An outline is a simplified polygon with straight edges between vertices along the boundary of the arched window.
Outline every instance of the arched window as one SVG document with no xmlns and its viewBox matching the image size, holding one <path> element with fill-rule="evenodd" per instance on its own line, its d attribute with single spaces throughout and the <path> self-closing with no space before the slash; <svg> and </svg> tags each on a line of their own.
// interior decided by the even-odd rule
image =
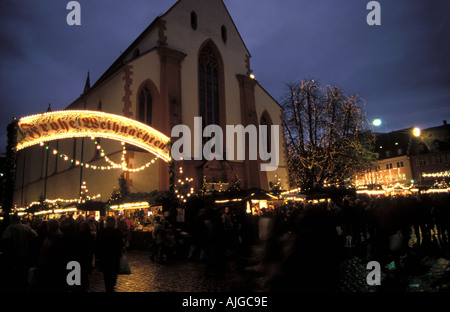
<svg viewBox="0 0 450 312">
<path fill-rule="evenodd" d="M 148 87 L 143 87 L 139 94 L 138 112 L 137 117 L 138 115 L 138 121 L 139 121 L 148 125 L 152 125 L 152 98 L 151 93 Z"/>
<path fill-rule="evenodd" d="M 212 124 L 220 125 L 219 96 L 219 65 L 218 58 L 212 47 L 208 43 L 201 51 L 199 55 L 199 100 L 200 116 L 202 117 L 203 125 L 204 126 Z"/>
<path fill-rule="evenodd" d="M 272 133 L 271 128 L 272 122 L 270 117 L 267 111 L 264 111 L 264 112 L 261 117 L 260 121 L 260 125 L 263 125 L 267 126 L 267 133 L 263 132 L 261 139 L 263 143 L 263 147 L 269 154 L 271 151 L 271 137 Z"/>
</svg>

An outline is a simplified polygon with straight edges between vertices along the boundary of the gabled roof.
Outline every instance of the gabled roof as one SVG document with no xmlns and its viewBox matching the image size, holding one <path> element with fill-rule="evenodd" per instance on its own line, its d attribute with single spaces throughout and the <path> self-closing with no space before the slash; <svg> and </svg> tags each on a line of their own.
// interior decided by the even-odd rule
<svg viewBox="0 0 450 312">
<path fill-rule="evenodd" d="M 123 66 L 125 64 L 124 60 L 129 53 L 131 53 L 152 30 L 158 25 L 158 21 L 166 16 L 181 2 L 186 0 L 179 0 L 171 6 L 166 12 L 161 15 L 157 16 L 150 24 L 130 45 L 113 63 L 93 85 L 89 88 L 88 92 L 83 93 L 83 95 L 94 89 Z M 236 26 L 227 8 L 222 0 L 216 0 L 221 2 L 233 25 L 235 30 L 248 54 L 251 58 L 251 55 Z M 69 106 L 76 102 L 79 98 L 69 105 Z"/>
<path fill-rule="evenodd" d="M 114 73 L 124 65 L 124 58 L 137 46 L 148 33 L 150 33 L 157 24 L 158 20 L 162 17 L 161 16 L 157 16 L 152 22 L 131 44 L 116 60 L 104 73 L 94 84 L 91 88 L 92 89 L 94 88 Z"/>
</svg>

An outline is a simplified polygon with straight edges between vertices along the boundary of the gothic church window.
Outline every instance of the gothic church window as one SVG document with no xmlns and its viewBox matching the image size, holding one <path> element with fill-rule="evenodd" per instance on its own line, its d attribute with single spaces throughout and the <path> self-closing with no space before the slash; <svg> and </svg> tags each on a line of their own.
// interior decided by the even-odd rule
<svg viewBox="0 0 450 312">
<path fill-rule="evenodd" d="M 264 113 L 261 118 L 260 123 L 260 125 L 264 125 L 267 126 L 267 133 L 263 132 L 262 137 L 263 147 L 265 150 L 266 151 L 270 153 L 271 151 L 271 127 L 272 123 L 270 117 L 267 112 L 264 112 Z"/>
<path fill-rule="evenodd" d="M 219 125 L 220 120 L 219 101 L 219 68 L 218 59 L 214 51 L 208 44 L 201 51 L 199 57 L 199 101 L 200 115 L 202 118 L 203 126 L 214 124 Z"/>
<path fill-rule="evenodd" d="M 139 121 L 148 125 L 152 125 L 152 98 L 151 93 L 148 88 L 149 87 L 144 87 L 140 92 L 139 96 L 138 111 L 138 121 Z"/>
</svg>

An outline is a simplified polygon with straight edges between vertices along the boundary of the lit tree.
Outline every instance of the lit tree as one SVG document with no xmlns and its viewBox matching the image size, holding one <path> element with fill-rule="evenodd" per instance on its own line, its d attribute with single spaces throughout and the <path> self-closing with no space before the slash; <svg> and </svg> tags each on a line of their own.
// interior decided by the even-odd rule
<svg viewBox="0 0 450 312">
<path fill-rule="evenodd" d="M 206 176 L 203 176 L 202 185 L 199 191 L 199 195 L 201 196 L 205 196 L 206 195 L 208 191 L 207 187 L 207 183 Z"/>
<path fill-rule="evenodd" d="M 174 190 L 176 197 L 181 201 L 179 202 L 185 203 L 188 198 L 194 194 L 194 187 L 192 186 L 193 178 L 189 178 L 184 174 L 183 167 L 180 165 L 178 169 L 178 178 L 175 178 L 174 189 Z"/>
<path fill-rule="evenodd" d="M 282 190 L 281 179 L 279 178 L 277 174 L 275 174 L 275 181 L 273 181 L 269 182 L 270 192 L 276 195 L 282 192 Z"/>
<path fill-rule="evenodd" d="M 292 186 L 296 187 L 300 186 L 304 189 L 322 188 L 325 184 L 342 185 L 346 179 L 350 178 L 355 174 L 364 171 L 372 165 L 375 160 L 375 154 L 371 152 L 374 138 L 369 132 L 364 132 L 364 126 L 366 118 L 362 105 L 362 101 L 358 95 L 346 95 L 339 87 L 330 85 L 321 88 L 316 80 L 312 79 L 288 84 L 282 102 L 284 109 L 284 118 L 288 157 L 288 164 L 290 176 Z"/>
<path fill-rule="evenodd" d="M 241 183 L 240 185 L 241 180 L 239 179 L 238 175 L 235 175 L 233 182 L 232 182 L 227 191 L 234 193 L 242 191 L 241 190 Z"/>
<path fill-rule="evenodd" d="M 119 191 L 115 188 L 114 188 L 112 193 L 108 201 L 108 203 L 111 203 L 119 199 L 120 199 L 121 196 Z"/>
</svg>

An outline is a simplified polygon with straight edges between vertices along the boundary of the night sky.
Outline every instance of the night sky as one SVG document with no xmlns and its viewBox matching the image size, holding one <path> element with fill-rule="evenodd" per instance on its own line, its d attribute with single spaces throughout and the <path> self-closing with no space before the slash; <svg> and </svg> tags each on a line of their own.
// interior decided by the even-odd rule
<svg viewBox="0 0 450 312">
<path fill-rule="evenodd" d="M 349 94 L 358 93 L 366 102 L 366 111 L 369 119 L 382 118 L 386 123 L 378 131 L 390 131 L 416 126 L 423 128 L 441 125 L 444 119 L 450 120 L 450 0 L 381 0 L 381 26 L 369 26 L 366 22 L 368 0 L 224 0 L 227 7 L 243 39 L 252 55 L 251 66 L 258 81 L 278 101 L 285 90 L 285 84 L 295 80 L 314 78 L 324 85 L 329 83 L 338 85 Z M 0 0 L 0 60 L 1 64 L 0 87 L 0 153 L 4 153 L 6 144 L 6 126 L 13 119 L 45 111 L 50 103 L 53 110 L 63 109 L 82 94 L 88 70 L 92 85 L 152 21 L 157 16 L 167 11 L 177 1 L 173 0 L 81 0 L 81 26 L 69 26 L 66 22 L 68 0 Z"/>
</svg>

